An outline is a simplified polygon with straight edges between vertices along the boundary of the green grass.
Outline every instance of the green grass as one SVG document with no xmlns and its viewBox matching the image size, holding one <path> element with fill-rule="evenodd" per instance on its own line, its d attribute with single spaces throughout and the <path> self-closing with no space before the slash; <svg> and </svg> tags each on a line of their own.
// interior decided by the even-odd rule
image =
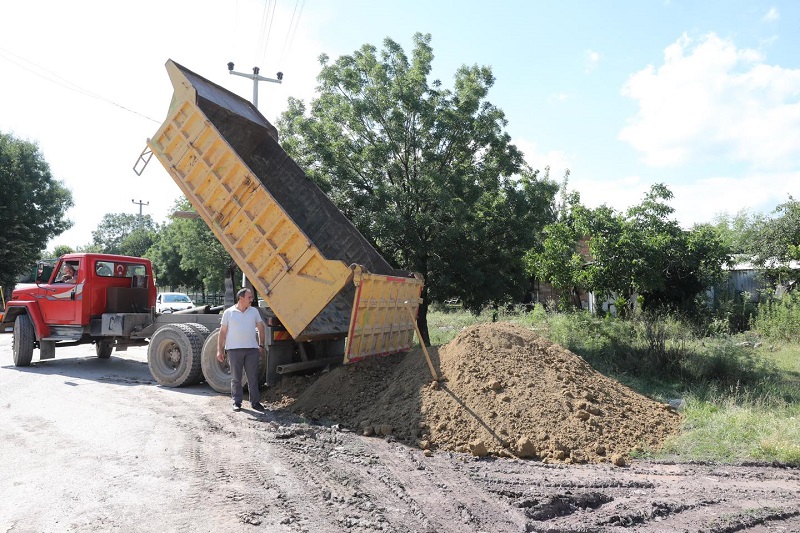
<svg viewBox="0 0 800 533">
<path fill-rule="evenodd" d="M 760 337 L 756 332 L 708 337 L 697 337 L 692 326 L 671 317 L 641 318 L 630 320 L 594 317 L 585 312 L 547 313 L 539 306 L 531 313 L 501 312 L 497 318 L 529 328 L 578 354 L 599 371 L 621 382 L 642 394 L 664 402 L 678 397 L 686 400 L 685 419 L 682 433 L 669 440 L 661 450 L 645 450 L 639 456 L 686 461 L 708 461 L 735 463 L 752 461 L 771 462 L 800 466 L 800 342 L 782 337 Z M 430 311 L 428 321 L 432 344 L 443 345 L 453 339 L 465 326 L 492 321 L 493 313 L 489 312 L 476 316 L 460 311 Z"/>
</svg>

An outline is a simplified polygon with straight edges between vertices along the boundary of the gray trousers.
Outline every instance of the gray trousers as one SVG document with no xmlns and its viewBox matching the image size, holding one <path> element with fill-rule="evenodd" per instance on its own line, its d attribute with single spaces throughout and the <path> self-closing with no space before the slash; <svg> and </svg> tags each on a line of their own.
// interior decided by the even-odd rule
<svg viewBox="0 0 800 533">
<path fill-rule="evenodd" d="M 231 394 L 234 404 L 240 405 L 243 398 L 243 388 L 242 383 L 243 369 L 247 378 L 250 404 L 256 403 L 260 403 L 260 396 L 258 378 L 258 371 L 260 355 L 258 348 L 245 348 L 243 349 L 231 349 L 227 351 L 228 358 L 231 372 Z"/>
</svg>

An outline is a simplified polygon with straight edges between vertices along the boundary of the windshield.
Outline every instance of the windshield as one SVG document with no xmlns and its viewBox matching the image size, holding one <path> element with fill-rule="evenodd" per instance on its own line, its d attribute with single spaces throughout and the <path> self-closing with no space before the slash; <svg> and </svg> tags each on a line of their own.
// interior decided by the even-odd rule
<svg viewBox="0 0 800 533">
<path fill-rule="evenodd" d="M 183 294 L 165 294 L 162 300 L 166 303 L 191 303 L 191 301 L 187 295 Z"/>
</svg>

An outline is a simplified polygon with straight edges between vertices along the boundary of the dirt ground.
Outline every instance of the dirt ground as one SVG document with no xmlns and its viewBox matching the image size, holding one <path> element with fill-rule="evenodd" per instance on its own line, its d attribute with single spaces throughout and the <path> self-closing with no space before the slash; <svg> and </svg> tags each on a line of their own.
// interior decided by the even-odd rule
<svg viewBox="0 0 800 533">
<path fill-rule="evenodd" d="M 306 531 L 490 532 L 733 531 L 780 532 L 800 531 L 800 470 L 773 465 L 686 464 L 632 460 L 628 452 L 635 446 L 656 446 L 680 425 L 680 414 L 600 376 L 573 354 L 516 328 L 501 325 L 464 331 L 454 343 L 431 352 L 435 367 L 447 379 L 434 388 L 421 351 L 285 381 L 262 395 L 269 411 L 231 412 L 229 399 L 203 384 L 179 389 L 159 387 L 149 375 L 143 347 L 115 353 L 107 361 L 96 358 L 91 345 L 59 349 L 56 358 L 21 369 L 12 366 L 9 334 L 0 337 L 0 532 L 122 531 Z"/>
<path fill-rule="evenodd" d="M 666 437 L 679 431 L 682 416 L 669 406 L 652 401 L 594 370 L 578 356 L 524 328 L 509 324 L 481 324 L 463 330 L 448 346 L 429 351 L 440 381 L 436 384 L 422 353 L 367 361 L 330 372 L 318 378 L 287 380 L 267 393 L 268 399 L 308 418 L 335 421 L 365 435 L 392 435 L 404 443 L 426 449 L 470 453 L 476 456 L 518 457 L 571 464 L 609 462 L 624 466 L 632 449 L 660 446 Z"/>
</svg>

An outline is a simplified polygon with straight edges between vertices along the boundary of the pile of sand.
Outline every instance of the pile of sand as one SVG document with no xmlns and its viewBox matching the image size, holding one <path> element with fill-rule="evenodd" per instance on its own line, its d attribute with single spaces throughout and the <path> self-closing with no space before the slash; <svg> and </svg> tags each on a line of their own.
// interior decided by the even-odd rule
<svg viewBox="0 0 800 533">
<path fill-rule="evenodd" d="M 593 370 L 582 358 L 520 326 L 497 322 L 465 328 L 457 338 L 441 348 L 429 350 L 435 367 L 445 380 L 435 384 L 421 350 L 341 367 L 317 376 L 288 378 L 265 392 L 265 400 L 312 419 L 335 422 L 368 435 L 393 436 L 400 441 L 426 449 L 468 452 L 477 455 L 511 456 L 569 463 L 612 461 L 621 465 L 634 448 L 659 447 L 668 436 L 678 433 L 682 417 L 670 407 L 647 398 Z"/>
</svg>

